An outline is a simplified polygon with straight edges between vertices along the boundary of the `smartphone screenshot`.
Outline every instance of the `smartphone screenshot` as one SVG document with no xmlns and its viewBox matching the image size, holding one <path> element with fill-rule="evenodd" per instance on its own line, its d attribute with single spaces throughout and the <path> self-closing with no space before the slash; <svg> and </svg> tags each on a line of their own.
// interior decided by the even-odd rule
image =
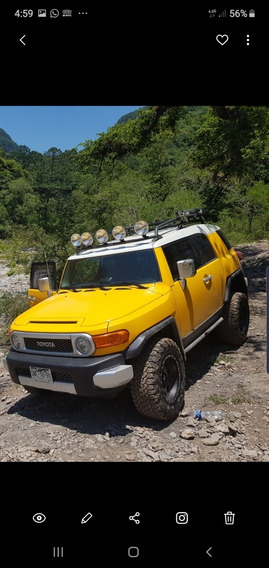
<svg viewBox="0 0 269 568">
<path fill-rule="evenodd" d="M 19 5 L 3 8 L 0 25 L 3 60 L 0 99 L 0 470 L 3 498 L 1 526 L 5 557 L 34 564 L 43 560 L 66 566 L 70 561 L 131 563 L 196 561 L 233 563 L 264 560 L 266 543 L 262 536 L 266 525 L 269 448 L 268 277 L 269 182 L 268 175 L 269 130 L 266 67 L 268 9 L 254 4 L 193 7 L 117 8 L 113 6 Z"/>
</svg>

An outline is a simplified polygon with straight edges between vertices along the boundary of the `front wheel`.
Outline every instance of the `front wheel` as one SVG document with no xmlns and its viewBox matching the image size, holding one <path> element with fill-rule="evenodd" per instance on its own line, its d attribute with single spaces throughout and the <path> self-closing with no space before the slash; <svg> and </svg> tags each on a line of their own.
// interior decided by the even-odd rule
<svg viewBox="0 0 269 568">
<path fill-rule="evenodd" d="M 185 374 L 185 367 L 182 354 L 177 344 L 169 338 L 161 338 L 151 341 L 140 354 L 139 359 L 135 365 L 135 375 L 130 385 L 131 392 L 134 403 L 137 409 L 141 414 L 154 419 L 167 420 L 172 420 L 176 418 L 184 406 L 185 385 L 186 381 Z"/>
<path fill-rule="evenodd" d="M 247 335 L 249 323 L 249 307 L 248 298 L 246 294 L 239 292 L 235 292 L 227 302 L 224 308 L 223 315 L 223 321 L 218 328 L 219 336 L 222 341 L 229 344 L 240 346 L 244 344 L 247 338 Z"/>
</svg>

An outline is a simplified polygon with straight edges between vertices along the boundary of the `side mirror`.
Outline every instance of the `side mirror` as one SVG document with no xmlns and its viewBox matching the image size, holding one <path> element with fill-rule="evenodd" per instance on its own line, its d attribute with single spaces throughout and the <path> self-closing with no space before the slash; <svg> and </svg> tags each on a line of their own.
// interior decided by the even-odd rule
<svg viewBox="0 0 269 568">
<path fill-rule="evenodd" d="M 50 291 L 49 277 L 44 277 L 42 278 L 38 278 L 38 283 L 37 281 L 39 291 L 42 292 L 46 292 Z"/>
<path fill-rule="evenodd" d="M 186 278 L 194 276 L 196 272 L 194 261 L 193 259 L 185 259 L 183 260 L 177 261 L 177 266 L 179 275 L 179 279 L 183 289 L 185 289 L 186 285 Z"/>
</svg>

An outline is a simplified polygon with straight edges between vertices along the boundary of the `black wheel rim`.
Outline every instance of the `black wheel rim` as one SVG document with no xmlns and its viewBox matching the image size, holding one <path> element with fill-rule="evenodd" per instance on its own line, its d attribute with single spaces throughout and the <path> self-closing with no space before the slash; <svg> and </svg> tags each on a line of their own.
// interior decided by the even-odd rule
<svg viewBox="0 0 269 568">
<path fill-rule="evenodd" d="M 168 355 L 163 361 L 162 367 L 161 382 L 161 386 L 162 394 L 166 402 L 170 404 L 174 402 L 177 398 L 180 386 L 180 370 L 178 364 L 178 362 L 174 356 Z"/>
</svg>

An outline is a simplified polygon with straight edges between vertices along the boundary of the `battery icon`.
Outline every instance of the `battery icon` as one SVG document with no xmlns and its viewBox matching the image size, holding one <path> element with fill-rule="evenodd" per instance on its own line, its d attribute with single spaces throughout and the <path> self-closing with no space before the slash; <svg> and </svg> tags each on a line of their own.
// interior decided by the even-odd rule
<svg viewBox="0 0 269 568">
<path fill-rule="evenodd" d="M 251 9 L 249 11 L 249 16 L 250 18 L 254 18 L 255 16 L 255 10 Z"/>
</svg>

